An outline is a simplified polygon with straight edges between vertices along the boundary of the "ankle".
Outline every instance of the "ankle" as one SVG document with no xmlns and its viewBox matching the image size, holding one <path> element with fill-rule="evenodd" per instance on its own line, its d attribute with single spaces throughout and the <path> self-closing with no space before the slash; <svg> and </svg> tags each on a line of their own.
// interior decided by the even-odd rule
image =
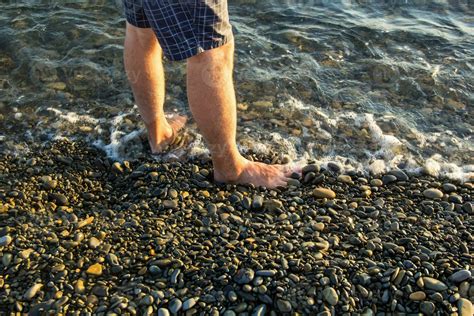
<svg viewBox="0 0 474 316">
<path fill-rule="evenodd" d="M 150 143 L 154 143 L 155 144 L 160 143 L 164 140 L 167 139 L 172 136 L 173 133 L 172 128 L 166 120 L 162 121 L 160 120 L 156 120 L 154 121 L 145 123 Z"/>
<path fill-rule="evenodd" d="M 213 158 L 214 178 L 219 181 L 223 181 L 227 182 L 230 181 L 234 181 L 238 179 L 244 170 L 248 162 L 245 158 L 239 154 L 233 157 L 231 155 L 227 156 L 222 156 L 217 158 Z"/>
</svg>

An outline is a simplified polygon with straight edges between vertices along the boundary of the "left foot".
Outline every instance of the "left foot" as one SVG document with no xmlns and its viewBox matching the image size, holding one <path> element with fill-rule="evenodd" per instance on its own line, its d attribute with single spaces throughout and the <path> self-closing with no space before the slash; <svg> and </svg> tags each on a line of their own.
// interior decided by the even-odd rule
<svg viewBox="0 0 474 316">
<path fill-rule="evenodd" d="M 153 123 L 147 126 L 148 132 L 148 140 L 152 153 L 155 154 L 162 153 L 175 139 L 179 131 L 186 125 L 187 117 L 182 115 L 174 114 L 166 119 L 162 124 Z"/>
</svg>

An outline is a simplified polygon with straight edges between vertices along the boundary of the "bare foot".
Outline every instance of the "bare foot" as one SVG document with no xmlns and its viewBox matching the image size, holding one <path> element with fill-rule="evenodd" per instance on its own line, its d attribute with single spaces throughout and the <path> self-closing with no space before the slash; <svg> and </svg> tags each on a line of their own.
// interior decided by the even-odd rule
<svg viewBox="0 0 474 316">
<path fill-rule="evenodd" d="M 151 150 L 153 154 L 161 153 L 174 141 L 178 133 L 185 125 L 187 120 L 186 116 L 174 114 L 167 117 L 165 122 L 158 125 L 159 124 L 150 124 L 150 126 L 147 126 L 148 132 L 148 139 Z"/>
<path fill-rule="evenodd" d="M 223 175 L 225 174 L 216 170 L 214 172 L 214 177 L 216 181 L 221 182 L 239 184 L 251 184 L 268 188 L 272 188 L 286 186 L 291 174 L 294 172 L 301 173 L 301 167 L 290 165 L 270 165 L 259 162 L 254 162 L 244 159 L 241 170 L 236 176 L 228 175 Z"/>
</svg>

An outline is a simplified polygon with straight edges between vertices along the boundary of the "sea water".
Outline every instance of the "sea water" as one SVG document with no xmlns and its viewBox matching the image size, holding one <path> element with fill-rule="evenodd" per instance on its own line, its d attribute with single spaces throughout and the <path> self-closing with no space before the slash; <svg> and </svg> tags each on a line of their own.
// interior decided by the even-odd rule
<svg viewBox="0 0 474 316">
<path fill-rule="evenodd" d="M 343 170 L 359 170 L 376 175 L 397 167 L 412 173 L 423 173 L 465 181 L 472 180 L 474 175 L 473 113 L 474 95 L 474 6 L 472 1 L 354 1 L 275 1 L 237 0 L 228 3 L 235 36 L 235 67 L 234 76 L 238 105 L 238 146 L 243 152 L 278 153 L 294 160 L 314 160 L 322 164 L 337 162 Z M 30 150 L 31 144 L 62 138 L 81 140 L 103 149 L 108 156 L 117 160 L 138 158 L 148 154 L 143 138 L 144 129 L 123 69 L 124 20 L 120 1 L 2 1 L 0 15 L 0 146 L 2 153 L 15 154 Z M 168 113 L 190 113 L 186 97 L 185 62 L 165 62 L 167 93 L 165 107 Z M 193 120 L 185 127 L 189 140 L 166 156 L 181 159 L 209 154 Z"/>
</svg>

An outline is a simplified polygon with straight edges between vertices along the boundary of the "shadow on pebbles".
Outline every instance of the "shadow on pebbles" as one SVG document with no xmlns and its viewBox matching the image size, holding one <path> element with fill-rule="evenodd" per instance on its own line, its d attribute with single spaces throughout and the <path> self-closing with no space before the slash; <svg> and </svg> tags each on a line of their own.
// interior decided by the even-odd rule
<svg viewBox="0 0 474 316">
<path fill-rule="evenodd" d="M 35 315 L 51 313 L 112 315 L 116 314 L 161 315 L 381 315 L 393 313 L 422 313 L 428 315 L 472 315 L 474 294 L 473 267 L 473 249 L 474 211 L 472 183 L 457 183 L 421 176 L 413 177 L 398 169 L 377 179 L 355 174 L 339 175 L 337 165 L 331 163 L 326 171 L 313 164 L 306 166 L 301 178 L 293 179 L 289 187 L 281 190 L 268 190 L 249 186 L 217 185 L 212 182 L 212 170 L 208 161 L 158 163 L 154 161 L 111 162 L 101 152 L 84 144 L 61 141 L 35 148 L 30 155 L 20 157 L 0 156 L 0 311 L 29 313 Z"/>
</svg>

